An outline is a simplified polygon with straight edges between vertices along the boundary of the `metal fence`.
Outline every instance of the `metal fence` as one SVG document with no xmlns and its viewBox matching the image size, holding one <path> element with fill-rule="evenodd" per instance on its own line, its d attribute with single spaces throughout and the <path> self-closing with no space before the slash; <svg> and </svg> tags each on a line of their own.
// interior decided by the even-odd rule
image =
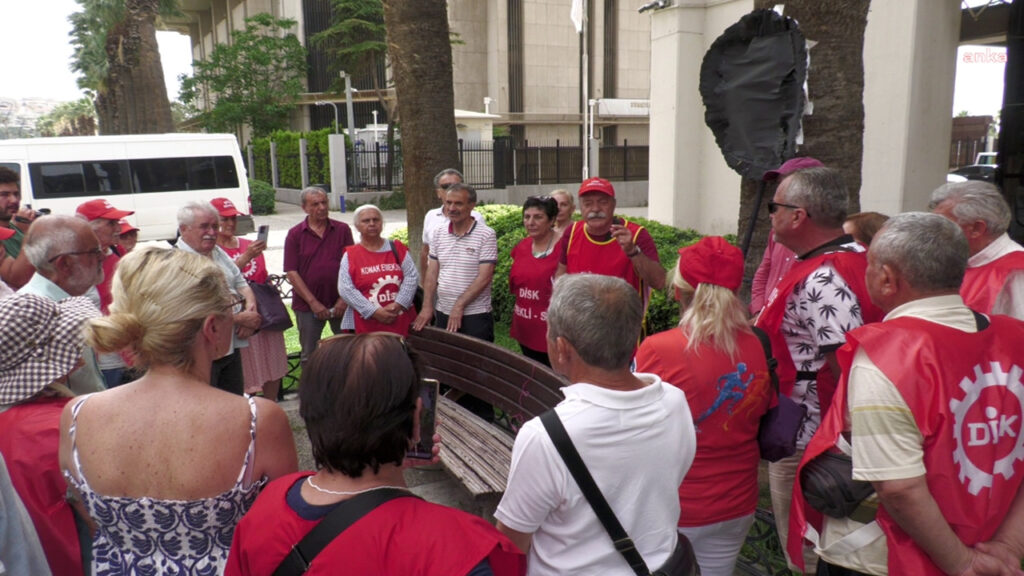
<svg viewBox="0 0 1024 576">
<path fill-rule="evenodd" d="M 459 140 L 458 144 L 459 166 L 468 184 L 481 189 L 502 189 L 510 185 L 567 184 L 578 183 L 582 177 L 583 149 L 577 144 L 563 145 L 559 139 L 552 145 L 531 145 L 528 141 L 517 147 L 509 138 L 497 138 L 489 142 Z M 384 141 L 365 145 L 360 142 L 347 152 L 349 191 L 388 191 L 402 186 L 404 182 L 401 141 L 396 141 L 392 150 Z M 602 146 L 599 150 L 598 172 L 603 177 L 617 181 L 648 180 L 649 145 L 631 145 L 625 140 L 621 146 Z M 277 153 L 279 187 L 301 188 L 301 160 L 298 154 Z M 309 153 L 306 158 L 311 182 L 328 184 L 327 168 L 328 160 L 323 154 Z M 271 159 L 256 154 L 254 176 L 269 182 Z"/>
</svg>

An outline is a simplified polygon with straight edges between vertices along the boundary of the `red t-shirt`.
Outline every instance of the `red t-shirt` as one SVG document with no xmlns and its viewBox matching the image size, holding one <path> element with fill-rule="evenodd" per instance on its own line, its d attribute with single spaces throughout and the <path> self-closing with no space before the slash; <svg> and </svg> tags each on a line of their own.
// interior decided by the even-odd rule
<svg viewBox="0 0 1024 576">
<path fill-rule="evenodd" d="M 83 574 L 78 535 L 72 509 L 65 499 L 67 487 L 58 460 L 60 415 L 69 398 L 54 398 L 35 401 L 15 406 L 0 414 L 0 451 L 3 455 L 14 487 L 21 498 L 32 520 L 53 574 Z"/>
<path fill-rule="evenodd" d="M 114 252 L 110 251 L 103 260 L 102 267 L 104 275 L 103 281 L 96 286 L 100 297 L 100 309 L 103 314 L 107 316 L 109 306 L 112 302 L 112 296 L 111 292 L 112 282 L 120 257 Z"/>
<path fill-rule="evenodd" d="M 259 254 L 248 263 L 241 271 L 242 275 L 247 281 L 261 284 L 266 282 L 268 274 L 263 254 Z M 229 248 L 222 245 L 219 245 L 232 260 L 236 260 L 238 256 L 244 252 L 253 241 L 243 238 L 238 238 L 238 247 L 234 248 Z"/>
<path fill-rule="evenodd" d="M 725 353 L 707 345 L 687 350 L 688 339 L 679 327 L 649 337 L 642 342 L 636 356 L 636 371 L 657 374 L 665 381 L 681 389 L 686 395 L 697 432 L 697 447 L 694 461 L 679 489 L 681 513 L 678 526 L 701 526 L 754 513 L 757 503 L 758 491 L 757 476 L 760 457 L 757 440 L 760 418 L 774 401 L 763 346 L 752 332 L 737 334 L 737 353 L 734 361 Z"/>
<path fill-rule="evenodd" d="M 345 574 L 385 576 L 403 576 L 464 575 L 486 558 L 496 576 L 519 576 L 525 573 L 526 561 L 515 545 L 481 518 L 456 510 L 414 498 L 399 498 L 385 503 L 357 521 L 325 547 L 310 564 L 306 576 Z M 282 477 L 269 484 L 236 528 L 224 576 L 256 576 L 271 575 L 286 555 L 319 521 L 301 518 L 286 502 L 287 491 L 297 482 L 304 480 L 311 472 L 299 472 Z"/>
<path fill-rule="evenodd" d="M 553 250 L 542 258 L 536 258 L 533 254 L 533 242 L 531 238 L 525 238 L 511 250 L 512 264 L 509 279 L 509 287 L 515 299 L 515 303 L 510 330 L 510 335 L 524 346 L 533 350 L 541 352 L 547 352 L 546 334 L 547 330 L 546 315 L 553 289 L 553 279 L 559 263 L 558 250 Z"/>
</svg>

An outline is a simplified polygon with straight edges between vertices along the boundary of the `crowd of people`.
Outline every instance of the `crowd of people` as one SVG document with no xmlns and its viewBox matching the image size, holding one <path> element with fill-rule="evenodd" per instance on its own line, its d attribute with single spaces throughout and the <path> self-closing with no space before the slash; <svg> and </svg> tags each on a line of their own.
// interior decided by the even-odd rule
<svg viewBox="0 0 1024 576">
<path fill-rule="evenodd" d="M 82 204 L 74 215 L 42 215 L 20 205 L 17 174 L 0 167 L 0 429 L 1 567 L 13 574 L 445 574 L 478 576 L 645 573 L 731 575 L 756 512 L 765 423 L 784 398 L 804 415 L 792 424 L 790 453 L 767 464 L 772 508 L 787 562 L 794 571 L 831 576 L 904 574 L 1019 575 L 1024 546 L 1024 400 L 1019 345 L 1024 339 L 1024 249 L 1007 236 L 1011 210 L 996 187 L 983 181 L 947 184 L 934 191 L 927 212 L 848 214 L 849 194 L 837 171 L 812 158 L 794 158 L 767 173 L 771 234 L 746 303 L 740 299 L 745 256 L 721 236 L 681 247 L 667 274 L 646 228 L 616 215 L 616 189 L 607 179 L 589 178 L 572 195 L 564 189 L 526 200 L 521 210 L 525 238 L 512 249 L 509 285 L 515 304 L 510 330 L 524 355 L 564 376 L 563 402 L 517 430 L 506 490 L 494 514 L 497 524 L 414 497 L 405 482 L 406 451 L 420 438 L 420 359 L 403 337 L 430 326 L 493 342 L 492 281 L 498 258 L 497 237 L 477 210 L 477 192 L 452 168 L 433 179 L 441 207 L 426 213 L 420 258 L 401 242 L 383 237 L 383 212 L 369 204 L 352 214 L 358 242 L 348 224 L 329 218 L 327 192 L 314 186 L 300 192 L 305 218 L 287 232 L 283 257 L 301 349 L 300 413 L 312 444 L 315 470 L 299 472 L 292 429 L 276 399 L 287 361 L 282 332 L 266 325 L 267 312 L 253 287 L 267 283 L 266 243 L 237 236 L 238 209 L 227 199 L 188 203 L 178 211 L 179 237 L 173 246 L 140 245 L 127 212 L 100 198 Z M 644 338 L 643 321 L 651 291 L 666 288 L 680 310 L 679 326 Z M 845 507 L 823 506 L 814 486 L 826 458 L 840 485 L 826 495 Z M 850 487 L 867 487 L 866 496 L 850 497 Z"/>
</svg>

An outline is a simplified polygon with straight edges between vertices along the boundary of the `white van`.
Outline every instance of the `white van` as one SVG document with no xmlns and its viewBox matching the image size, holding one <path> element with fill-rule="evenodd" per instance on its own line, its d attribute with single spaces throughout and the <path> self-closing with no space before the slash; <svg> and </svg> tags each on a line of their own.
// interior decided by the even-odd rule
<svg viewBox="0 0 1024 576">
<path fill-rule="evenodd" d="M 188 201 L 206 201 L 218 197 L 227 197 L 239 208 L 250 207 L 248 182 L 236 138 L 230 134 L 172 134 L 93 136 L 0 140 L 0 165 L 18 172 L 21 177 L 22 205 L 30 204 L 35 210 L 48 209 L 55 214 L 73 214 L 78 205 L 93 198 L 104 198 L 119 209 L 135 211 L 128 219 L 140 230 L 140 240 L 174 239 L 177 231 L 176 212 Z M 244 234 L 253 230 L 251 216 L 239 217 L 238 234 Z"/>
</svg>

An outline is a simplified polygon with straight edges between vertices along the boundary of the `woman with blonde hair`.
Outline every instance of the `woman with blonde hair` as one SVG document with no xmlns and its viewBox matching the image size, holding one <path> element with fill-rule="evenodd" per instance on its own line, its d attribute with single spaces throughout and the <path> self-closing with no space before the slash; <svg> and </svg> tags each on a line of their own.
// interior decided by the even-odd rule
<svg viewBox="0 0 1024 576">
<path fill-rule="evenodd" d="M 671 274 L 672 291 L 684 312 L 678 327 L 652 336 L 643 341 L 636 356 L 636 371 L 655 373 L 685 392 L 697 432 L 696 458 L 679 489 L 680 508 L 679 531 L 691 540 L 703 576 L 731 575 L 742 544 L 753 521 L 758 496 L 757 471 L 760 458 L 757 437 L 760 419 L 773 401 L 765 351 L 749 324 L 744 304 L 734 295 L 743 278 L 743 257 L 741 251 L 720 237 L 705 237 L 694 245 L 680 249 L 680 260 Z"/>
<path fill-rule="evenodd" d="M 573 215 L 575 211 L 575 201 L 571 193 L 564 189 L 559 189 L 553 191 L 550 195 L 557 203 L 558 210 L 554 224 L 555 239 L 560 238 L 565 230 L 572 226 L 573 222 Z"/>
<path fill-rule="evenodd" d="M 217 574 L 223 571 L 234 528 L 267 481 L 298 469 L 294 442 L 286 415 L 274 402 L 259 398 L 244 398 L 209 386 L 212 361 L 231 352 L 232 312 L 235 306 L 222 272 L 210 259 L 182 251 L 143 247 L 121 259 L 113 284 L 113 299 L 109 316 L 91 320 L 86 328 L 86 341 L 98 352 L 130 349 L 136 365 L 147 369 L 144 376 L 131 383 L 69 402 L 61 417 L 60 463 L 66 479 L 95 524 L 92 574 L 164 573 Z"/>
</svg>

